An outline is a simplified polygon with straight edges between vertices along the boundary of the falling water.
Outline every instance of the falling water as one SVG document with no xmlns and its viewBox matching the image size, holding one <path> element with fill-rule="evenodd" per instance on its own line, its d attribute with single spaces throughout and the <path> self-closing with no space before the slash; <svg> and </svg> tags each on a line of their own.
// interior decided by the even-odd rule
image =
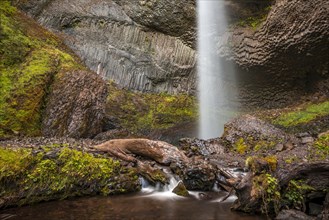
<svg viewBox="0 0 329 220">
<path fill-rule="evenodd" d="M 225 0 L 198 0 L 198 54 L 199 106 L 199 111 L 200 115 L 199 122 L 199 138 L 206 139 L 212 138 L 220 136 L 223 131 L 223 125 L 230 118 L 230 114 L 232 111 L 229 104 L 235 92 L 230 84 L 231 80 L 226 79 L 234 77 L 234 73 L 232 71 L 232 67 L 219 57 L 216 51 L 218 47 L 218 42 L 223 38 L 223 34 L 227 27 L 225 12 L 224 8 Z"/>
</svg>

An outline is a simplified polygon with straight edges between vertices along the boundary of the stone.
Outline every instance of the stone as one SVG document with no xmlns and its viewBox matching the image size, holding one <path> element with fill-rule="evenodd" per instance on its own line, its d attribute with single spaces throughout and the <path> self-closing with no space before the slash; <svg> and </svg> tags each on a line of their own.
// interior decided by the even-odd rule
<svg viewBox="0 0 329 220">
<path fill-rule="evenodd" d="M 184 184 L 181 180 L 178 184 L 178 185 L 171 191 L 177 195 L 185 197 L 189 196 L 189 193 Z"/>
<path fill-rule="evenodd" d="M 216 169 L 211 165 L 207 163 L 204 163 L 190 162 L 181 170 L 181 174 L 180 177 L 182 178 L 183 182 L 187 189 L 192 190 L 197 190 L 210 191 L 215 183 L 216 181 Z"/>
<path fill-rule="evenodd" d="M 311 220 L 315 220 L 315 218 L 307 215 L 303 212 L 296 210 L 292 210 L 292 209 L 290 210 L 284 210 L 280 211 L 276 218 L 274 219 L 279 220 Z"/>
<path fill-rule="evenodd" d="M 314 141 L 313 137 L 302 137 L 301 142 L 303 144 L 313 143 Z"/>
<path fill-rule="evenodd" d="M 178 0 L 137 1 L 125 0 L 93 1 L 92 5 L 89 1 L 72 0 L 68 1 L 60 0 L 56 1 L 48 0 L 31 0 L 29 1 L 16 1 L 20 8 L 48 28 L 60 32 L 67 45 L 81 57 L 90 69 L 96 71 L 100 61 L 105 76 L 123 87 L 146 92 L 165 92 L 173 94 L 184 92 L 195 94 L 197 86 L 196 77 L 196 53 L 195 49 L 196 29 L 196 0 Z M 327 44 L 328 34 L 328 18 L 324 0 L 315 0 L 241 1 L 231 0 L 226 2 L 228 21 L 233 25 L 253 18 L 257 19 L 261 14 L 268 15 L 264 21 L 260 20 L 259 27 L 243 27 L 235 26 L 228 31 L 213 37 L 218 39 L 217 53 L 227 61 L 237 64 L 235 68 L 239 75 L 251 79 L 252 83 L 247 81 L 241 88 L 241 99 L 244 105 L 264 108 L 283 106 L 299 99 L 305 92 L 306 84 L 310 78 L 328 78 L 328 47 L 321 46 Z M 290 31 L 293 24 L 294 31 Z M 329 84 L 324 83 L 326 89 Z M 319 87 L 318 91 L 325 91 Z"/>
<path fill-rule="evenodd" d="M 198 196 L 200 200 L 211 200 L 213 198 L 210 194 L 202 192 L 198 193 Z"/>
<path fill-rule="evenodd" d="M 299 133 L 297 136 L 301 138 L 304 137 L 308 137 L 311 135 L 307 132 L 303 132 L 305 133 Z"/>
<path fill-rule="evenodd" d="M 193 156 L 197 155 L 208 156 L 214 154 L 223 154 L 224 152 L 224 148 L 221 144 L 219 139 L 214 139 L 204 140 L 196 138 L 183 138 L 179 140 L 179 147 L 185 151 L 187 155 Z"/>
<path fill-rule="evenodd" d="M 318 204 L 310 202 L 309 204 L 308 202 L 308 214 L 313 216 L 317 216 L 317 215 L 321 214 L 321 213 L 323 209 L 323 205 Z"/>
<path fill-rule="evenodd" d="M 113 139 L 127 138 L 131 135 L 128 130 L 124 129 L 111 129 L 111 130 L 104 132 L 100 133 L 93 138 L 96 140 L 105 141 Z"/>
<path fill-rule="evenodd" d="M 102 131 L 103 121 L 105 114 L 105 106 L 107 94 L 107 86 L 100 76 L 92 72 L 84 71 L 77 71 L 73 72 L 68 72 L 60 73 L 56 76 L 49 95 L 42 123 L 42 135 L 49 137 L 58 137 L 89 138 L 94 136 Z"/>
<path fill-rule="evenodd" d="M 292 145 L 300 141 L 293 135 L 287 133 L 281 129 L 276 127 L 268 122 L 251 115 L 244 115 L 239 117 L 238 117 L 229 122 L 225 124 L 224 129 L 224 133 L 222 138 L 228 147 L 237 145 L 237 143 L 242 142 L 245 147 L 252 149 L 259 144 L 260 146 L 265 145 L 267 146 L 267 152 L 272 151 L 273 153 L 279 149 L 290 149 L 285 143 L 282 147 L 281 144 L 283 142 L 289 143 Z"/>
<path fill-rule="evenodd" d="M 284 150 L 284 145 L 280 143 L 276 145 L 275 150 L 278 152 L 280 152 Z"/>
<path fill-rule="evenodd" d="M 288 150 L 292 150 L 294 147 L 293 143 L 290 141 L 289 141 L 284 144 L 284 148 Z"/>
</svg>

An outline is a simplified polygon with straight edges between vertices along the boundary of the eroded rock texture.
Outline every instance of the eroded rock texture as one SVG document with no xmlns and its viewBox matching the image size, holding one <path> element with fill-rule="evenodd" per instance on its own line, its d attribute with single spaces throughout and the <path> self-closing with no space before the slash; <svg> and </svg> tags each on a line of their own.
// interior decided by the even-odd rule
<svg viewBox="0 0 329 220">
<path fill-rule="evenodd" d="M 83 59 L 87 66 L 96 71 L 100 63 L 101 71 L 108 78 L 113 80 L 123 87 L 135 90 L 176 93 L 181 92 L 192 92 L 195 88 L 195 51 L 187 45 L 188 40 L 183 41 L 177 37 L 187 36 L 194 18 L 194 7 L 188 7 L 180 1 L 116 1 L 88 0 L 84 1 L 76 0 L 50 0 L 48 1 L 31 1 L 21 4 L 21 8 L 37 19 L 44 26 L 62 33 L 67 44 Z M 175 20 L 178 15 L 181 20 Z M 181 28 L 181 23 L 185 28 Z"/>
<path fill-rule="evenodd" d="M 194 93 L 196 89 L 196 53 L 195 49 L 196 29 L 196 0 L 142 0 L 138 1 L 120 0 L 70 0 L 42 0 L 22 1 L 16 0 L 21 8 L 45 26 L 61 33 L 67 43 L 84 61 L 95 72 L 101 62 L 100 69 L 108 78 L 113 80 L 123 87 L 146 92 L 165 92 L 174 93 L 185 92 Z M 230 0 L 225 2 L 230 28 L 224 34 L 214 32 L 214 37 L 218 38 L 218 58 L 223 64 L 223 70 L 226 74 L 225 79 L 228 84 L 234 84 L 237 78 L 239 82 L 235 89 L 239 89 L 239 100 L 243 105 L 269 108 L 282 106 L 295 101 L 302 95 L 315 90 L 322 91 L 318 86 L 318 82 L 328 77 L 328 35 L 328 1 L 322 0 L 303 0 L 247 1 Z M 253 27 L 249 25 L 242 27 L 237 24 L 246 21 L 250 18 L 262 21 L 262 16 L 269 13 L 265 21 Z M 237 74 L 230 72 L 233 68 Z"/>
<path fill-rule="evenodd" d="M 103 120 L 105 116 L 105 104 L 107 93 L 107 87 L 105 82 L 97 75 L 95 73 L 83 71 L 77 71 L 75 72 L 59 73 L 56 78 L 52 86 L 52 90 L 48 98 L 48 102 L 43 119 L 42 126 L 42 131 L 44 136 L 56 137 L 66 136 L 75 138 L 88 137 L 92 137 L 102 131 L 103 124 Z"/>
<path fill-rule="evenodd" d="M 302 95 L 311 91 L 318 90 L 318 82 L 328 77 L 329 55 L 329 49 L 327 45 L 329 44 L 329 19 L 328 12 L 329 6 L 328 1 L 316 0 L 278 0 L 271 8 L 265 21 L 258 27 L 253 30 L 249 28 L 235 28 L 228 39 L 227 43 L 223 43 L 219 45 L 219 52 L 233 60 L 249 77 L 263 83 L 255 84 L 251 81 L 248 89 L 256 91 L 251 93 L 251 96 L 257 96 L 257 90 L 261 90 L 264 98 L 267 97 L 281 104 L 298 99 Z M 231 55 L 228 55 L 228 44 L 231 49 Z M 252 72 L 252 77 L 247 74 Z"/>
</svg>

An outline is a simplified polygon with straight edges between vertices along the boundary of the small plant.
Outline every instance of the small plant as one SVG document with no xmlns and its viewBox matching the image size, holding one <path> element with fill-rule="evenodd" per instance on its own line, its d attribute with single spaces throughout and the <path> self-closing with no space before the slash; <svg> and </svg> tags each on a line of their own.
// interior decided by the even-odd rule
<svg viewBox="0 0 329 220">
<path fill-rule="evenodd" d="M 322 159 L 324 159 L 328 157 L 329 155 L 329 134 L 325 134 L 318 138 L 318 140 L 314 143 L 315 153 Z"/>
<path fill-rule="evenodd" d="M 267 174 L 262 174 L 258 176 L 254 177 L 254 183 L 253 181 L 254 190 L 257 196 L 261 196 L 262 199 L 261 212 L 267 215 L 272 211 L 272 208 L 275 213 L 279 213 L 280 203 L 281 198 L 280 189 L 278 184 L 278 180 L 270 174 L 266 173 Z"/>
<path fill-rule="evenodd" d="M 311 191 L 315 189 L 314 188 L 306 184 L 305 183 L 304 181 L 300 180 L 290 180 L 286 189 L 283 197 L 287 204 L 293 208 L 298 209 L 305 209 L 304 198 L 306 193 Z"/>
</svg>

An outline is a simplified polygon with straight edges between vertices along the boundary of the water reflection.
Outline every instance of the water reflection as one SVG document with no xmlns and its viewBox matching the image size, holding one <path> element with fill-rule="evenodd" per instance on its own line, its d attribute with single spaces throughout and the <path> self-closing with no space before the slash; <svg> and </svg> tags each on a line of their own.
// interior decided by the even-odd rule
<svg viewBox="0 0 329 220">
<path fill-rule="evenodd" d="M 100 197 L 82 198 L 69 200 L 48 202 L 30 206 L 5 210 L 0 213 L 0 215 L 9 214 L 16 215 L 9 219 L 43 220 L 62 219 L 66 220 L 77 219 L 84 219 L 99 220 L 103 219 L 120 220 L 126 219 L 129 220 L 137 220 L 141 219 L 146 220 L 171 220 L 218 220 L 255 220 L 266 219 L 261 216 L 252 216 L 240 213 L 230 211 L 230 207 L 233 199 L 227 201 L 222 203 L 217 202 L 219 197 L 225 195 L 221 192 L 212 194 L 210 200 L 201 200 L 194 197 L 188 198 L 184 198 L 176 196 L 165 199 L 149 194 L 145 195 L 140 193 L 136 194 L 124 195 L 105 197 Z"/>
</svg>

